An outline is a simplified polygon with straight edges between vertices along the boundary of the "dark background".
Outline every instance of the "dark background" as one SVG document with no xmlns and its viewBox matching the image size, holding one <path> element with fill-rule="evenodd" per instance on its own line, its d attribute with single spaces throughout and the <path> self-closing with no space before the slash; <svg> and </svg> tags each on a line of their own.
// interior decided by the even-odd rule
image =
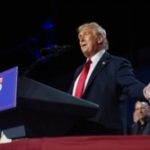
<svg viewBox="0 0 150 150">
<path fill-rule="evenodd" d="M 109 52 L 113 54 L 127 58 L 131 61 L 135 69 L 138 78 L 146 83 L 149 81 L 150 76 L 148 66 L 149 68 L 149 63 L 150 29 L 149 17 L 150 13 L 150 5 L 144 1 L 131 3 L 130 1 L 96 1 L 92 0 L 86 1 L 72 1 L 52 0 L 46 1 L 9 1 L 1 2 L 0 16 L 1 20 L 0 27 L 0 72 L 14 66 L 19 66 L 19 76 L 23 75 L 26 70 L 30 68 L 29 73 L 25 75 L 65 91 L 67 90 L 70 84 L 74 70 L 84 59 L 79 49 L 76 30 L 79 25 L 85 22 L 95 21 L 102 25 L 106 29 L 110 47 Z M 43 55 L 49 57 L 42 62 L 36 63 L 35 67 L 30 67 L 36 60 L 40 59 Z M 44 23 L 51 22 L 52 28 L 44 28 Z"/>
</svg>

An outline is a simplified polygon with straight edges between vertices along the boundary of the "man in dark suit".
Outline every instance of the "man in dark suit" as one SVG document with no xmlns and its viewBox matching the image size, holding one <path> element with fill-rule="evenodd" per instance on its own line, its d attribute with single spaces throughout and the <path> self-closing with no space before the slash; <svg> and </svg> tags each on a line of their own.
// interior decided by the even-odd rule
<svg viewBox="0 0 150 150">
<path fill-rule="evenodd" d="M 135 104 L 135 109 L 133 115 L 133 120 L 134 122 L 131 128 L 131 134 L 142 135 L 150 135 L 150 108 L 149 104 L 144 101 L 137 101 Z"/>
<path fill-rule="evenodd" d="M 108 42 L 105 29 L 95 22 L 86 23 L 78 27 L 78 37 L 81 50 L 84 56 L 85 56 L 88 62 L 89 58 L 92 62 L 86 78 L 82 95 L 77 97 L 99 104 L 99 110 L 94 118 L 87 120 L 78 120 L 75 125 L 71 132 L 73 134 L 84 134 L 82 135 L 89 134 L 87 135 L 96 134 L 122 134 L 123 132 L 125 105 L 126 101 L 123 101 L 129 96 L 132 98 L 136 98 L 147 100 L 150 98 L 150 85 L 145 86 L 144 84 L 137 80 L 134 76 L 133 69 L 129 61 L 123 58 L 117 57 L 112 55 L 107 52 L 108 46 Z M 81 74 L 80 73 L 83 65 L 76 70 L 75 79 L 71 87 L 69 92 L 74 96 L 76 96 L 76 91 L 78 82 Z"/>
</svg>

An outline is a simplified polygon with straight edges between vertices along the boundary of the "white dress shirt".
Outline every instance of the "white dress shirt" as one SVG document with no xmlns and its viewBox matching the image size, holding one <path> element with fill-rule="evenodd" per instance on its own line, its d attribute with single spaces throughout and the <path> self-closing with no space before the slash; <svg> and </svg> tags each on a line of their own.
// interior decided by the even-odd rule
<svg viewBox="0 0 150 150">
<path fill-rule="evenodd" d="M 102 50 L 101 50 L 93 56 L 91 58 L 92 63 L 91 63 L 89 71 L 86 79 L 83 92 L 84 92 L 84 91 L 86 87 L 90 77 L 98 62 L 101 58 L 105 52 L 107 50 L 104 49 Z M 74 84 L 73 90 L 73 94 L 72 94 L 74 97 L 76 87 L 80 76 L 80 73 L 76 80 Z M 86 62 L 88 59 L 87 57 L 87 59 Z"/>
</svg>

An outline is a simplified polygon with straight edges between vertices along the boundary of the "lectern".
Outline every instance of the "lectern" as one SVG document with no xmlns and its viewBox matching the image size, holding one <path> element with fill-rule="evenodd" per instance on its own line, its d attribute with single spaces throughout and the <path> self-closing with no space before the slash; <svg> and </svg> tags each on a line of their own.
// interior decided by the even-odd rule
<svg viewBox="0 0 150 150">
<path fill-rule="evenodd" d="M 42 83 L 26 77 L 18 78 L 17 91 L 17 98 L 16 107 L 0 113 L 0 127 L 4 132 L 8 136 L 6 137 L 10 138 L 35 137 L 58 136 L 65 136 L 70 129 L 73 125 L 75 121 L 82 118 L 87 119 L 93 117 L 96 113 L 99 106 L 86 100 L 76 98 L 67 93 L 54 88 Z"/>
</svg>

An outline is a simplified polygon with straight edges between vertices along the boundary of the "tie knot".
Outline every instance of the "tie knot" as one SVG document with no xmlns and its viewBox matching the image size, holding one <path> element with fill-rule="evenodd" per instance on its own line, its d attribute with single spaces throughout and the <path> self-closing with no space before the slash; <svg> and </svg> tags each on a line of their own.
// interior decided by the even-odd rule
<svg viewBox="0 0 150 150">
<path fill-rule="evenodd" d="M 89 58 L 86 62 L 87 65 L 90 65 L 92 62 L 91 58 L 90 60 Z"/>
</svg>

